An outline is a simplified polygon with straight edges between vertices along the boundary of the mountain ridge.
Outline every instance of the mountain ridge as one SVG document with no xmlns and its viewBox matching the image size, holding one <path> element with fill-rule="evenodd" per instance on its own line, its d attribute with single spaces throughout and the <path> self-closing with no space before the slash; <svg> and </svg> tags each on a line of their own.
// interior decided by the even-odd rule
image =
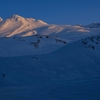
<svg viewBox="0 0 100 100">
<path fill-rule="evenodd" d="M 5 20 L 1 21 L 0 26 L 0 37 L 9 37 L 17 35 L 17 36 L 21 36 L 20 33 L 24 33 L 24 36 L 28 36 L 38 34 L 44 34 L 44 31 L 46 34 L 50 35 L 49 34 L 55 33 L 59 33 L 64 30 L 69 30 L 70 28 L 72 32 L 72 30 L 75 31 L 83 32 L 87 32 L 89 31 L 85 28 L 81 26 L 73 25 L 75 26 L 69 25 L 56 25 L 46 24 L 48 23 L 41 21 L 43 20 L 38 20 L 31 18 L 25 18 L 16 14 L 13 15 Z M 47 31 L 45 32 L 45 28 L 44 30 L 42 27 L 46 26 L 47 26 Z M 38 28 L 42 28 L 43 31 L 43 32 L 41 31 L 40 33 L 40 30 Z M 36 31 L 37 28 L 38 30 L 39 32 Z M 35 34 L 34 32 L 35 30 Z"/>
<path fill-rule="evenodd" d="M 99 27 L 95 28 L 96 29 L 89 27 L 91 25 L 86 26 L 80 25 L 64 25 L 48 24 L 40 20 L 38 20 L 31 18 L 25 18 L 21 16 L 15 14 L 5 20 L 1 21 L 0 24 L 0 48 L 1 53 L 0 55 L 1 57 L 16 56 L 30 55 L 39 54 L 44 54 L 49 53 L 60 48 L 65 45 L 72 43 L 81 39 L 83 39 L 90 36 L 97 35 L 98 35 L 100 31 Z M 93 25 L 97 23 L 92 24 Z M 12 48 L 13 47 L 15 48 Z"/>
<path fill-rule="evenodd" d="M 25 18 L 15 14 L 14 15 L 7 19 L 2 21 L 2 23 L 0 23 L 0 34 L 1 32 L 0 36 L 3 37 L 10 37 L 15 35 L 18 34 L 22 33 L 26 31 L 26 35 L 28 30 L 29 32 L 30 30 L 30 34 L 34 34 L 34 32 L 32 32 L 32 29 L 43 26 L 47 25 L 48 24 L 40 20 L 36 20 L 31 18 Z"/>
</svg>

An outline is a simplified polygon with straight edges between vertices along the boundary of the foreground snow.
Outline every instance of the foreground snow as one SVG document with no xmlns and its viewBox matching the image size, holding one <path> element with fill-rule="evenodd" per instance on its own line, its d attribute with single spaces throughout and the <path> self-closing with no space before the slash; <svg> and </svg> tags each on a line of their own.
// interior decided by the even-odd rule
<svg viewBox="0 0 100 100">
<path fill-rule="evenodd" d="M 35 85 L 31 86 L 25 86 L 9 87 L 4 88 L 6 87 L 4 87 L 0 88 L 0 99 L 3 100 L 100 100 L 100 79 L 90 79 L 86 80 L 72 80 L 57 82 L 51 82 L 51 83 L 49 82 Z"/>
<path fill-rule="evenodd" d="M 1 72 L 0 81 L 0 96 L 1 100 L 29 100 L 27 99 L 34 100 L 67 100 L 65 99 L 72 100 L 99 100 L 100 98 L 100 94 L 99 96 L 100 90 L 100 85 L 99 87 L 100 81 L 100 52 L 99 54 L 100 46 L 100 40 L 99 36 L 93 36 L 95 37 L 90 37 L 65 46 L 49 54 L 41 55 L 26 56 L 18 57 L 1 57 L 0 60 L 0 74 Z M 6 75 L 3 77 L 2 73 Z M 91 47 L 94 46 L 94 48 Z"/>
</svg>

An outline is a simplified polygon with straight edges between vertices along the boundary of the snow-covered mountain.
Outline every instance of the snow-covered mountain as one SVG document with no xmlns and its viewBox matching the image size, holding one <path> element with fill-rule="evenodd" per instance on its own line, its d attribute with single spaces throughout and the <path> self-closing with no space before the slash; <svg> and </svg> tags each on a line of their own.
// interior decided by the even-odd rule
<svg viewBox="0 0 100 100">
<path fill-rule="evenodd" d="M 18 15 L 13 15 L 13 16 L 5 20 L 4 21 L 1 17 L 0 20 L 0 100 L 100 100 L 100 44 L 100 29 L 99 25 L 100 23 L 94 23 L 87 25 L 51 25 L 44 22 L 40 20 L 38 20 L 31 18 L 25 18 Z"/>
<path fill-rule="evenodd" d="M 13 56 L 17 56 L 39 54 L 44 54 L 49 53 L 65 45 L 79 40 L 86 37 L 99 34 L 100 30 L 98 27 L 94 29 L 89 27 L 91 27 L 94 26 L 94 24 L 86 25 L 87 26 L 77 25 L 56 25 L 46 24 L 48 23 L 41 21 L 43 20 L 38 20 L 31 18 L 25 18 L 14 14 L 14 15 L 5 20 L 0 19 L 0 38 L 1 36 L 0 43 L 0 56 L 4 57 Z M 96 23 L 95 22 L 95 27 L 96 25 L 97 24 L 98 26 L 98 23 Z"/>
<path fill-rule="evenodd" d="M 46 23 L 41 20 L 37 20 L 32 18 L 25 18 L 18 15 L 15 15 L 14 13 L 14 15 L 7 19 L 2 21 L 2 19 L 0 19 L 1 23 L 0 21 L 0 37 L 7 37 L 18 36 L 22 36 L 20 37 L 25 36 L 29 36 L 37 34 L 42 34 L 43 36 L 43 34 L 47 35 L 60 33 L 64 32 L 62 33 L 75 32 L 89 32 L 88 30 L 83 27 L 79 26 L 63 25 L 50 25 Z"/>
<path fill-rule="evenodd" d="M 32 18 L 24 18 L 18 15 L 16 15 L 14 14 L 13 16 L 5 20 L 1 21 L 0 26 L 0 37 L 5 37 L 3 36 L 8 37 L 9 37 L 17 35 L 24 36 L 22 35 L 20 35 L 24 32 L 26 33 L 23 35 L 29 36 L 32 35 L 36 34 L 36 31 L 32 30 L 38 27 L 41 27 L 47 25 L 46 23 L 40 20 L 36 20 Z"/>
<path fill-rule="evenodd" d="M 56 25 L 46 24 L 48 23 L 41 21 L 43 20 L 37 20 L 33 18 L 25 18 L 15 14 L 13 15 L 7 19 L 5 20 L 4 21 L 1 17 L 0 20 L 0 37 L 21 37 L 30 36 L 38 34 L 45 35 L 53 35 L 51 34 L 55 35 L 54 34 L 58 35 L 65 36 L 70 33 L 76 33 L 74 32 L 80 33 L 77 35 L 81 34 L 79 35 L 83 35 L 83 33 L 87 33 L 87 34 L 91 32 L 91 28 L 95 27 L 96 29 L 99 28 L 100 24 L 100 23 L 93 23 L 89 25 L 84 26 L 82 25 Z"/>
</svg>

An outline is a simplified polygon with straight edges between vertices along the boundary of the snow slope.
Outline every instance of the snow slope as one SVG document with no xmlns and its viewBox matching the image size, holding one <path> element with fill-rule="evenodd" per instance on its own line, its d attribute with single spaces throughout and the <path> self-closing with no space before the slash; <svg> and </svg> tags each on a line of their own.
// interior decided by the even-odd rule
<svg viewBox="0 0 100 100">
<path fill-rule="evenodd" d="M 60 82 L 54 83 L 56 82 L 52 83 L 54 82 L 47 84 L 49 83 L 43 84 L 30 86 L 14 87 L 6 87 L 6 88 L 4 87 L 0 88 L 0 99 L 3 100 L 100 100 L 100 80 L 98 79 L 89 79 L 87 80 L 76 80 Z"/>
<path fill-rule="evenodd" d="M 100 76 L 100 72 L 99 74 L 100 68 L 100 61 L 99 63 L 100 55 L 99 51 L 100 49 L 100 36 L 94 38 L 92 42 L 91 37 L 89 38 L 84 39 L 86 40 L 81 40 L 74 43 L 72 43 L 57 50 L 51 53 L 43 55 L 37 55 L 13 57 L 1 57 L 0 60 L 1 69 L 5 70 L 6 72 L 3 73 L 9 73 L 7 74 L 8 76 L 10 72 L 11 73 L 13 77 L 12 81 L 10 82 L 14 84 L 13 81 L 16 80 L 14 81 L 19 80 L 15 78 L 23 78 L 23 80 L 25 76 L 30 77 L 31 81 L 27 81 L 32 84 L 33 84 L 33 80 L 36 82 L 36 80 L 42 80 L 42 81 L 44 80 L 48 81 L 46 80 L 61 80 L 78 79 L 91 78 Z M 17 72 L 20 76 L 21 74 L 21 77 L 17 76 Z M 20 83 L 26 84 L 24 81 Z M 6 67 L 8 69 L 9 71 L 6 71 Z M 37 77 L 35 81 L 35 79 L 32 77 Z M 15 77 L 13 74 L 16 74 Z M 83 42 L 87 42 L 87 44 L 85 43 Z M 99 37 L 99 40 L 97 40 L 98 38 Z M 27 77 L 27 80 L 26 81 L 29 79 Z M 98 45 L 97 43 L 98 41 Z"/>
<path fill-rule="evenodd" d="M 34 35 L 36 36 L 24 37 L 19 37 L 1 38 L 0 41 L 0 57 L 8 57 L 21 56 L 41 54 L 45 54 L 53 51 L 67 44 L 66 40 L 64 39 L 62 39 L 58 37 L 45 35 L 46 36 L 42 35 Z"/>
<path fill-rule="evenodd" d="M 1 57 L 0 60 L 0 71 L 1 75 L 0 79 L 1 83 L 0 86 L 2 87 L 0 90 L 1 91 L 0 96 L 2 100 L 29 100 L 27 99 L 34 100 L 51 100 L 63 100 L 61 99 L 66 100 L 66 99 L 71 100 L 80 100 L 82 97 L 82 100 L 92 100 L 94 99 L 99 100 L 100 98 L 100 94 L 99 96 L 100 90 L 100 85 L 99 87 L 100 81 L 100 52 L 99 54 L 100 48 L 100 36 L 93 36 L 78 41 L 65 46 L 51 53 L 43 55 L 22 56 L 20 57 Z M 2 76 L 2 74 L 5 74 L 5 77 Z"/>
</svg>

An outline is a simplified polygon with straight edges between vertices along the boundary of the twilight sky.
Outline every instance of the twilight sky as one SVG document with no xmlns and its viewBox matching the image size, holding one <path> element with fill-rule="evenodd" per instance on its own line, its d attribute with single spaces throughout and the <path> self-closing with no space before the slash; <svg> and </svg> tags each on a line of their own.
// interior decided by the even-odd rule
<svg viewBox="0 0 100 100">
<path fill-rule="evenodd" d="M 40 19 L 50 24 L 82 24 L 89 24 L 93 22 L 100 22 L 100 0 L 0 0 L 0 18 L 1 16 L 4 20 L 5 19 L 13 15 L 13 14 L 17 14 L 24 17 L 31 17 L 36 19 Z"/>
</svg>

